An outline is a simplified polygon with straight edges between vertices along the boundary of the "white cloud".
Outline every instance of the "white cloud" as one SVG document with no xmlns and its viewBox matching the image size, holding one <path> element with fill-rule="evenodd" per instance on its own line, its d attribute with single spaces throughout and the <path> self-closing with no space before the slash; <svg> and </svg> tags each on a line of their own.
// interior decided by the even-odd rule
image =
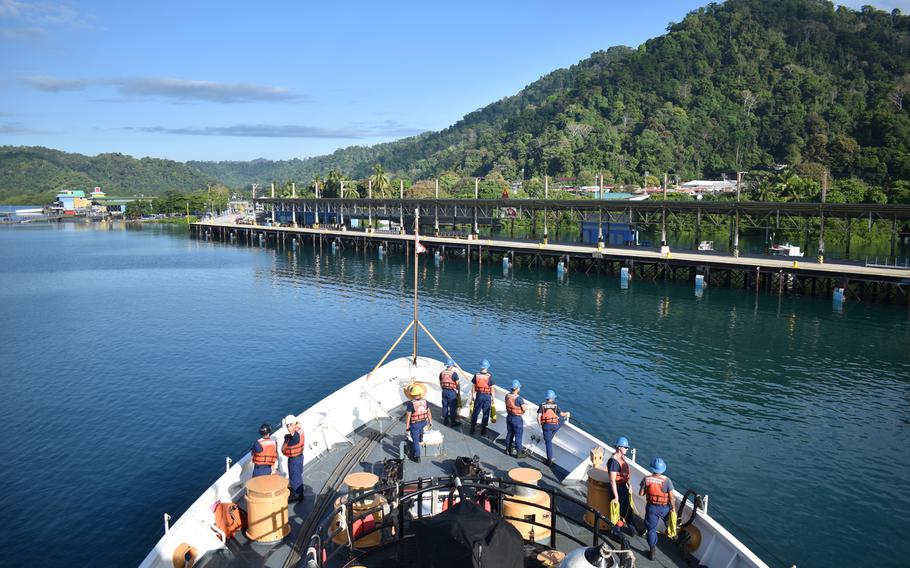
<svg viewBox="0 0 910 568">
<path fill-rule="evenodd" d="M 411 136 L 423 132 L 423 130 L 410 127 L 395 123 L 383 123 L 370 128 L 357 127 L 353 128 L 327 128 L 305 125 L 285 125 L 243 124 L 227 126 L 209 127 L 166 127 L 160 126 L 130 127 L 126 129 L 139 132 L 184 135 L 271 138 L 348 139 L 385 138 Z"/>
<path fill-rule="evenodd" d="M 48 76 L 29 76 L 22 79 L 27 85 L 39 91 L 50 92 L 80 91 L 92 87 L 111 87 L 117 90 L 121 96 L 128 99 L 152 97 L 157 97 L 177 101 L 201 101 L 225 103 L 300 101 L 306 99 L 301 95 L 282 87 L 244 82 L 221 83 L 203 80 L 191 80 L 163 77 L 145 77 L 102 79 L 66 79 Z"/>
<path fill-rule="evenodd" d="M 49 27 L 84 24 L 85 20 L 80 15 L 75 8 L 65 3 L 41 2 L 29 2 L 21 0 L 0 0 L 0 39 L 22 40 L 27 41 L 47 36 Z"/>
</svg>

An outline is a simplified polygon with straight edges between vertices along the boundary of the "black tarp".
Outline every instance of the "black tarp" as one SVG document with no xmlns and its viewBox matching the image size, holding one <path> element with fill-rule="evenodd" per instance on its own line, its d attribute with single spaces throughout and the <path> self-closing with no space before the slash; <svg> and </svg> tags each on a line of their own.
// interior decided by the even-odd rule
<svg viewBox="0 0 910 568">
<path fill-rule="evenodd" d="M 522 568 L 524 564 L 524 546 L 522 537 L 518 530 L 504 520 L 493 515 L 471 501 L 462 501 L 436 516 L 413 520 L 412 525 L 415 535 L 420 566 L 434 568 Z"/>
</svg>

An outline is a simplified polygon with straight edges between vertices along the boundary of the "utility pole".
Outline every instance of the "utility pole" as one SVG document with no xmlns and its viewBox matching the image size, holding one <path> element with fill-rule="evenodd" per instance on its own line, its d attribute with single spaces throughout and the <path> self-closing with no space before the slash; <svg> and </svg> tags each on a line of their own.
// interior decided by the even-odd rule
<svg viewBox="0 0 910 568">
<path fill-rule="evenodd" d="M 275 210 L 274 201 L 271 204 L 271 222 L 274 226 L 276 220 L 275 217 Z M 274 200 L 275 196 L 275 186 L 274 181 L 271 185 L 271 198 Z"/>
<path fill-rule="evenodd" d="M 740 214 L 739 207 L 741 192 L 742 175 L 746 172 L 737 171 L 736 194 L 736 209 L 734 219 L 733 251 L 734 257 L 739 257 L 740 253 L 739 246 L 739 236 Z"/>
<path fill-rule="evenodd" d="M 340 229 L 344 231 L 344 206 L 342 201 L 339 205 L 340 211 Z M 344 180 L 340 180 L 340 199 L 343 200 L 344 198 Z"/>
<path fill-rule="evenodd" d="M 296 216 L 296 211 L 297 205 L 292 203 L 292 227 L 297 227 Z M 292 181 L 292 198 L 296 199 L 296 183 Z"/>
<path fill-rule="evenodd" d="M 400 200 L 399 207 L 400 217 L 399 222 L 399 234 L 404 234 L 403 213 L 403 179 L 400 179 Z"/>
<path fill-rule="evenodd" d="M 439 181 L 437 177 L 435 180 L 435 198 L 437 202 L 434 206 L 434 236 L 438 237 L 439 235 L 438 207 L 439 191 Z"/>
<path fill-rule="evenodd" d="M 318 228 L 319 224 L 318 202 L 314 204 L 314 228 Z M 318 181 L 314 181 L 315 192 L 315 196 L 318 201 L 319 195 L 319 190 Z"/>
<path fill-rule="evenodd" d="M 253 218 L 253 224 L 256 225 L 256 220 L 255 197 L 255 192 L 259 184 L 252 183 L 251 186 L 251 201 L 250 205 L 251 209 L 250 213 Z"/>
<path fill-rule="evenodd" d="M 548 209 L 545 204 L 544 215 L 544 229 L 543 244 L 548 244 Z M 545 201 L 548 200 L 548 176 L 545 176 Z"/>
<path fill-rule="evenodd" d="M 666 227 L 666 212 L 667 190 L 667 185 L 668 181 L 666 172 L 664 176 L 663 191 L 662 218 L 661 223 L 661 248 L 663 249 L 667 247 Z"/>
<path fill-rule="evenodd" d="M 824 207 L 826 200 L 828 174 L 828 169 L 824 168 L 822 180 L 822 185 L 821 202 L 822 206 L 820 210 L 820 226 L 818 250 L 818 255 L 817 260 L 820 265 L 824 263 L 825 248 L 824 233 L 825 226 Z"/>
<path fill-rule="evenodd" d="M 476 240 L 479 236 L 478 219 L 477 210 L 477 206 L 476 202 L 479 198 L 479 178 L 475 178 L 475 197 L 474 195 L 475 203 L 473 209 L 473 234 Z"/>
<path fill-rule="evenodd" d="M 598 230 L 598 248 L 603 248 L 604 244 L 603 225 L 603 175 L 599 173 L 598 180 L 599 195 L 598 210 L 599 215 Z"/>
<path fill-rule="evenodd" d="M 372 199 L 372 180 L 368 178 L 368 232 L 372 232 L 372 207 L 371 203 Z"/>
</svg>

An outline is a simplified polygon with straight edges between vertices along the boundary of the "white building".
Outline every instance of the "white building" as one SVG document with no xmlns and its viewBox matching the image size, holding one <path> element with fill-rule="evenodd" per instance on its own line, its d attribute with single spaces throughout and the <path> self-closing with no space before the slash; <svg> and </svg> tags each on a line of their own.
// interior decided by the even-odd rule
<svg viewBox="0 0 910 568">
<path fill-rule="evenodd" d="M 692 180 L 681 184 L 681 190 L 692 193 L 711 193 L 736 192 L 736 182 L 731 180 Z"/>
</svg>

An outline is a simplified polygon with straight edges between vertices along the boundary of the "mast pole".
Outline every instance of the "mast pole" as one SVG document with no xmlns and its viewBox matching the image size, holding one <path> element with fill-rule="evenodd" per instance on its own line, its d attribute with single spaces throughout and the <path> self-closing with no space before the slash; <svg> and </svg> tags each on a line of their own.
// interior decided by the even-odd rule
<svg viewBox="0 0 910 568">
<path fill-rule="evenodd" d="M 415 237 L 414 256 L 414 302 L 413 331 L 413 362 L 416 367 L 417 363 L 418 345 L 418 336 L 419 332 L 418 327 L 419 322 L 418 317 L 418 257 L 419 207 L 415 209 L 415 216 L 414 233 Z"/>
</svg>

